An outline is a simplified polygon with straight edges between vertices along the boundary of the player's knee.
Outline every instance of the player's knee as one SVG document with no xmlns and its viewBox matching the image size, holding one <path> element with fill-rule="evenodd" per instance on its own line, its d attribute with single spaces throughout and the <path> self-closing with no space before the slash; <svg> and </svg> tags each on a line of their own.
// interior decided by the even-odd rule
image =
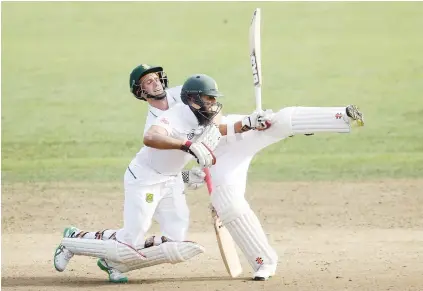
<svg viewBox="0 0 423 291">
<path fill-rule="evenodd" d="M 291 118 L 295 109 L 295 107 L 287 107 L 280 110 L 276 113 L 275 114 L 272 120 L 272 127 L 265 131 L 266 134 L 276 137 L 284 138 L 292 134 L 292 129 Z"/>
<path fill-rule="evenodd" d="M 251 209 L 247 201 L 242 197 L 242 199 L 238 199 L 230 202 L 233 202 L 231 203 L 226 205 L 226 206 L 219 209 L 216 209 L 217 213 L 223 224 L 229 223 L 230 222 L 238 218 L 244 214 L 250 211 L 251 211 Z"/>
<path fill-rule="evenodd" d="M 245 189 L 239 185 L 234 185 L 230 186 L 219 186 L 215 188 L 211 197 L 213 207 L 214 207 L 219 217 L 224 224 L 234 220 L 250 210 L 250 207 L 244 196 Z"/>
<path fill-rule="evenodd" d="M 162 235 L 166 236 L 168 238 L 173 241 L 183 241 L 186 239 L 187 233 L 189 226 L 189 216 L 174 215 L 169 217 L 168 218 L 165 223 L 161 222 L 160 225 L 162 231 Z"/>
<path fill-rule="evenodd" d="M 173 241 L 183 241 L 186 239 L 188 228 L 188 222 L 186 223 L 178 222 L 180 223 L 172 223 L 167 226 L 166 227 L 162 232 L 163 235 Z"/>
</svg>

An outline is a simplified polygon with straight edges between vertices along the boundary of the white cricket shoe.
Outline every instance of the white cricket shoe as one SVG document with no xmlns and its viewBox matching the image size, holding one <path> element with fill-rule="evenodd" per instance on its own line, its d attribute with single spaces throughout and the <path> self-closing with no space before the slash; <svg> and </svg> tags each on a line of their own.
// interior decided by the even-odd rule
<svg viewBox="0 0 423 291">
<path fill-rule="evenodd" d="M 54 266 L 57 271 L 62 272 L 65 270 L 70 260 L 74 255 L 72 252 L 67 249 L 61 244 L 56 248 L 54 256 Z M 74 233 L 79 231 L 80 230 L 75 227 L 68 227 L 64 229 L 63 237 L 71 237 Z"/>
<path fill-rule="evenodd" d="M 259 270 L 254 273 L 253 278 L 254 281 L 265 281 L 269 279 L 271 277 L 275 275 L 277 264 L 268 265 L 264 264 L 260 266 Z"/>
<path fill-rule="evenodd" d="M 361 113 L 356 105 L 350 105 L 346 107 L 346 110 L 347 116 L 351 118 L 352 120 L 356 122 L 357 126 L 364 126 L 364 118 L 362 113 Z"/>
<path fill-rule="evenodd" d="M 102 270 L 109 274 L 109 281 L 113 283 L 127 283 L 128 281 L 128 279 L 123 273 L 116 269 L 112 267 L 110 263 L 106 263 L 108 262 L 104 259 L 99 259 L 97 262 L 97 266 Z"/>
</svg>

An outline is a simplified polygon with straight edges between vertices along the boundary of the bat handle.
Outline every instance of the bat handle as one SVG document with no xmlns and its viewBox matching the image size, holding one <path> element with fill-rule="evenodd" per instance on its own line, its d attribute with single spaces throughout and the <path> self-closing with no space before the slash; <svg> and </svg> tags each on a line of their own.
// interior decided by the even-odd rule
<svg viewBox="0 0 423 291">
<path fill-rule="evenodd" d="M 256 111 L 261 111 L 262 109 L 262 100 L 261 95 L 262 91 L 261 90 L 261 86 L 256 86 L 255 89 L 256 106 Z"/>
<path fill-rule="evenodd" d="M 209 194 L 211 194 L 213 189 L 211 176 L 209 168 L 204 168 L 203 170 L 206 175 L 205 178 L 206 183 Z"/>
</svg>

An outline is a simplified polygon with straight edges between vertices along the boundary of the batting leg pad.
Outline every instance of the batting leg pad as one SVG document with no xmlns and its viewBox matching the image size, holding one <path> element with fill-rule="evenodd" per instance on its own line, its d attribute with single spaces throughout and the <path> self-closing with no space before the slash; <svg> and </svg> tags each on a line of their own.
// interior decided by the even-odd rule
<svg viewBox="0 0 423 291">
<path fill-rule="evenodd" d="M 124 263 L 119 263 L 108 261 L 109 266 L 113 267 L 123 273 L 138 269 L 145 268 L 161 264 L 167 263 L 174 264 L 187 261 L 196 256 L 204 252 L 204 247 L 194 242 L 183 241 L 185 242 L 164 242 L 158 246 L 154 246 L 147 248 L 139 250 L 145 255 L 146 259 L 137 259 Z"/>
<path fill-rule="evenodd" d="M 227 229 L 236 243 L 244 254 L 254 271 L 257 271 L 261 265 L 266 264 L 276 265 L 278 260 L 278 256 L 274 249 L 269 245 L 267 237 L 258 218 L 251 209 L 243 194 L 236 190 L 237 187 L 231 186 L 220 186 L 215 189 L 212 196 L 212 202 L 222 223 Z"/>
<path fill-rule="evenodd" d="M 284 135 L 303 134 L 321 132 L 326 132 L 347 133 L 351 131 L 350 120 L 346 113 L 346 107 L 286 107 L 275 114 L 271 125 L 276 128 L 271 131 L 273 131 L 280 136 L 283 132 Z M 269 132 L 271 134 L 270 129 Z"/>
<path fill-rule="evenodd" d="M 146 260 L 145 255 L 139 250 L 137 250 L 132 247 L 128 245 L 115 240 L 98 240 L 92 239 L 70 238 L 63 238 L 62 243 L 66 248 L 74 254 L 79 255 L 88 256 L 110 260 L 123 263 L 135 260 Z"/>
</svg>

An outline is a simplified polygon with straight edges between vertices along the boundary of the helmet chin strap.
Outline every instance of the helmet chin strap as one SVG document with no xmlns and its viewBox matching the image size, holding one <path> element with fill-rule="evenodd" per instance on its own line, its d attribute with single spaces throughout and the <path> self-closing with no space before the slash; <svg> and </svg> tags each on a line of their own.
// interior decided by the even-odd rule
<svg viewBox="0 0 423 291">
<path fill-rule="evenodd" d="M 165 98 L 166 96 L 166 92 L 164 89 L 163 92 L 161 94 L 157 95 L 153 96 L 155 95 L 146 94 L 146 98 L 158 100 L 161 100 Z"/>
<path fill-rule="evenodd" d="M 195 116 L 196 116 L 199 123 L 199 125 L 203 125 L 205 126 L 209 124 L 210 124 L 215 116 L 220 112 L 222 107 L 221 104 L 219 104 L 217 110 L 214 111 L 209 113 L 206 113 L 206 111 L 195 109 L 194 107 L 190 106 L 190 108 L 193 112 Z"/>
</svg>

